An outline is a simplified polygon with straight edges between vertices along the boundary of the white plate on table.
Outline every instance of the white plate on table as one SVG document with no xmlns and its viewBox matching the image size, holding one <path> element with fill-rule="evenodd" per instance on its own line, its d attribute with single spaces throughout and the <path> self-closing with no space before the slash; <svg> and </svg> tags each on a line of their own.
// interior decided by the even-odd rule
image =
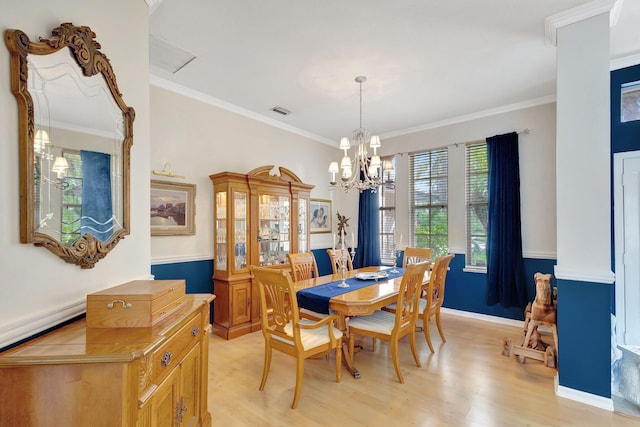
<svg viewBox="0 0 640 427">
<path fill-rule="evenodd" d="M 356 278 L 360 280 L 376 280 L 383 279 L 388 277 L 387 273 L 383 271 L 378 271 L 380 272 L 361 272 L 356 274 L 355 277 Z"/>
</svg>

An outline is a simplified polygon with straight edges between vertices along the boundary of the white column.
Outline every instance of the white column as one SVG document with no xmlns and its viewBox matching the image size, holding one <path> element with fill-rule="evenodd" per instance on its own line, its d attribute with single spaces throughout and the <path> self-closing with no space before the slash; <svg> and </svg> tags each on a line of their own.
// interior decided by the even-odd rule
<svg viewBox="0 0 640 427">
<path fill-rule="evenodd" d="M 609 12 L 563 26 L 557 29 L 557 160 L 557 257 L 556 277 L 571 280 L 605 283 L 612 283 L 611 258 L 610 141 Z"/>
</svg>

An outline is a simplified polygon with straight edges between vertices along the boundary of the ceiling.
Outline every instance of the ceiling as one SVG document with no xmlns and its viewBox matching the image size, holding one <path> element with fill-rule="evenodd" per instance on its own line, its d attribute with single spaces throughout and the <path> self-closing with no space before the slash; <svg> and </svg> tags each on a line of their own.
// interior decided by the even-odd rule
<svg viewBox="0 0 640 427">
<path fill-rule="evenodd" d="M 511 0 L 321 0 L 153 0 L 150 19 L 152 83 L 194 94 L 216 104 L 321 141 L 334 144 L 359 126 L 359 85 L 353 80 L 360 75 L 368 77 L 363 85 L 362 124 L 373 133 L 389 137 L 444 123 L 472 115 L 512 107 L 545 103 L 555 98 L 555 47 L 545 39 L 545 18 L 587 4 L 601 3 L 608 1 L 562 0 L 515 1 Z M 619 19 L 611 31 L 611 60 L 640 57 L 640 32 L 636 29 L 640 16 L 640 0 L 618 0 Z M 171 58 L 170 49 L 181 50 L 196 57 L 174 74 L 157 65 Z M 277 105 L 291 111 L 286 117 L 270 110 Z"/>
</svg>

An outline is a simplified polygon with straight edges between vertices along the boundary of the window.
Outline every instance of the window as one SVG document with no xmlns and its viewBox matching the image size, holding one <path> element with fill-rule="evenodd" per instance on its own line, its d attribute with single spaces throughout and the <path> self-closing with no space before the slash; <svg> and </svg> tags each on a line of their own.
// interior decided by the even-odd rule
<svg viewBox="0 0 640 427">
<path fill-rule="evenodd" d="M 409 227 L 410 237 L 409 244 L 415 247 L 432 248 L 432 253 L 434 257 L 448 254 L 448 150 L 444 148 L 420 153 L 411 154 L 409 158 L 409 204 L 410 216 Z"/>
<path fill-rule="evenodd" d="M 486 268 L 486 254 L 488 211 L 488 163 L 486 142 L 467 144 L 466 149 L 465 159 L 466 179 L 466 267 Z"/>
<path fill-rule="evenodd" d="M 380 186 L 379 192 L 380 240 L 380 256 L 382 264 L 393 264 L 394 256 L 394 249 L 395 215 L 396 211 L 395 206 L 395 163 L 393 157 L 382 158 L 383 162 L 389 161 L 394 163 L 394 170 L 385 173 L 385 183 Z"/>
<path fill-rule="evenodd" d="M 67 160 L 69 167 L 66 173 L 65 184 L 62 190 L 61 219 L 62 217 L 61 240 L 62 245 L 71 246 L 80 238 L 80 222 L 82 214 L 82 164 L 80 152 L 76 151 L 64 150 L 63 155 Z"/>
<path fill-rule="evenodd" d="M 625 123 L 626 122 L 640 120 L 640 81 L 635 81 L 621 85 L 621 122 Z"/>
</svg>

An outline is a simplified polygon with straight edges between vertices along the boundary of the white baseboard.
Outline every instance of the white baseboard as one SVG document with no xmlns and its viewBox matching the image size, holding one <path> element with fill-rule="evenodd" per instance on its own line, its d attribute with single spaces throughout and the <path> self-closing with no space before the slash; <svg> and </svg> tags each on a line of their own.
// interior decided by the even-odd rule
<svg viewBox="0 0 640 427">
<path fill-rule="evenodd" d="M 565 398 L 592 406 L 612 412 L 614 411 L 613 403 L 612 399 L 584 392 L 559 385 L 558 380 L 558 374 L 554 376 L 555 387 L 555 394 L 559 397 Z M 441 312 L 449 314 L 474 319 L 518 327 L 522 327 L 523 321 L 516 320 L 469 312 L 442 307 Z"/>
<path fill-rule="evenodd" d="M 442 313 L 443 313 L 484 321 L 506 325 L 513 326 L 521 328 L 524 321 L 520 320 L 510 319 L 497 316 L 488 315 L 465 311 L 452 309 L 443 307 L 441 309 Z"/>
<path fill-rule="evenodd" d="M 566 387 L 558 385 L 557 374 L 556 376 L 556 395 L 560 397 L 572 400 L 592 406 L 612 412 L 614 411 L 613 399 L 592 394 Z"/>
</svg>

